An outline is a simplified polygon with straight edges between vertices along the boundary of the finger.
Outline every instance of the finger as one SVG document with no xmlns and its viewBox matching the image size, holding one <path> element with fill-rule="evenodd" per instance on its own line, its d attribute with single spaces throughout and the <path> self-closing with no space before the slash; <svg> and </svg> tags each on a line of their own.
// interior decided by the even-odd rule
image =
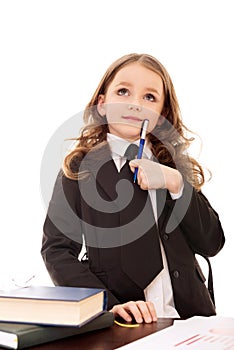
<svg viewBox="0 0 234 350">
<path fill-rule="evenodd" d="M 130 164 L 129 162 L 130 169 L 134 174 L 135 168 L 137 168 L 137 166 L 135 167 L 134 165 L 130 165 Z"/>
<path fill-rule="evenodd" d="M 129 163 L 130 166 L 138 167 L 141 161 L 140 159 L 133 159 L 135 160 L 131 160 Z"/>
<path fill-rule="evenodd" d="M 149 189 L 149 181 L 148 174 L 144 168 L 141 168 L 140 170 L 140 174 L 142 186 L 144 186 L 145 189 Z"/>
<path fill-rule="evenodd" d="M 139 301 L 138 300 L 137 305 L 141 313 L 143 319 L 145 323 L 150 323 L 154 320 L 153 319 L 151 312 L 151 309 L 149 308 L 147 303 L 143 301 Z"/>
<path fill-rule="evenodd" d="M 137 182 L 138 184 L 142 190 L 147 190 L 148 188 L 146 181 L 145 183 L 145 178 L 144 173 L 140 167 L 138 171 Z"/>
<path fill-rule="evenodd" d="M 126 322 L 130 322 L 132 321 L 132 317 L 129 314 L 125 309 L 123 305 L 116 305 L 109 311 L 113 312 L 115 316 L 119 316 L 125 320 Z"/>
<path fill-rule="evenodd" d="M 138 307 L 137 303 L 135 302 L 129 302 L 124 305 L 126 305 L 125 308 L 127 308 L 131 314 L 132 314 L 135 319 L 137 323 L 141 323 L 143 322 L 143 318 L 141 312 Z"/>
<path fill-rule="evenodd" d="M 136 170 L 134 169 L 138 167 L 138 164 L 136 162 L 132 161 L 130 161 L 129 164 L 131 171 L 133 172 Z"/>
<path fill-rule="evenodd" d="M 157 321 L 157 316 L 155 307 L 153 303 L 149 301 L 147 302 L 146 303 L 146 304 L 148 308 L 152 318 L 152 321 L 155 322 Z"/>
</svg>

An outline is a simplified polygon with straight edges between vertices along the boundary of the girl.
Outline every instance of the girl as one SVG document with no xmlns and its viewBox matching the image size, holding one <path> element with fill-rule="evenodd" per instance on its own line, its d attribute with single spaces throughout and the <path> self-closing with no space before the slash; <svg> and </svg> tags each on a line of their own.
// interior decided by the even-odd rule
<svg viewBox="0 0 234 350">
<path fill-rule="evenodd" d="M 120 316 L 127 321 L 134 319 L 139 323 L 156 321 L 157 317 L 190 317 L 194 315 L 215 315 L 215 308 L 205 284 L 205 280 L 194 254 L 200 254 L 207 257 L 216 255 L 224 245 L 224 236 L 219 217 L 201 191 L 204 180 L 204 175 L 201 165 L 185 152 L 193 141 L 186 136 L 187 129 L 183 124 L 175 91 L 169 75 L 161 63 L 152 56 L 145 54 L 128 54 L 113 63 L 106 72 L 84 112 L 85 125 L 73 148 L 65 158 L 63 168 L 57 178 L 44 226 L 44 232 L 41 252 L 46 266 L 54 284 L 67 286 L 105 288 L 108 293 L 108 307 L 116 316 Z M 143 158 L 129 161 L 129 145 L 139 145 L 140 129 L 144 119 L 149 119 Z M 87 260 L 78 258 L 84 241 L 87 252 Z M 138 167 L 137 182 L 133 184 L 133 173 Z"/>
</svg>

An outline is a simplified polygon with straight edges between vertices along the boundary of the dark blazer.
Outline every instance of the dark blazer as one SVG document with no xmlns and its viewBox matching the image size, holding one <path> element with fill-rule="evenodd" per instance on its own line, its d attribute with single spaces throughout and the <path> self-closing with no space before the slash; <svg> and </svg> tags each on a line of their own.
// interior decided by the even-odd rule
<svg viewBox="0 0 234 350">
<path fill-rule="evenodd" d="M 45 221 L 41 253 L 50 276 L 55 285 L 106 288 L 108 292 L 108 307 L 132 300 L 144 300 L 144 290 L 126 275 L 122 267 L 121 256 L 121 235 L 119 229 L 119 222 L 118 199 L 129 186 L 116 188 L 115 184 L 118 173 L 111 158 L 108 144 L 103 144 L 90 151 L 82 161 L 74 163 L 74 167 L 79 167 L 80 172 L 84 171 L 83 179 L 77 181 L 68 179 L 60 172 L 57 178 Z M 158 232 L 165 250 L 172 284 L 175 306 L 180 316 L 184 318 L 199 315 L 209 316 L 215 314 L 215 309 L 205 284 L 205 280 L 194 254 L 200 254 L 208 257 L 216 255 L 224 245 L 224 236 L 219 217 L 203 194 L 196 191 L 185 181 L 183 195 L 177 200 L 172 200 L 167 190 L 157 190 Z M 88 261 L 82 262 L 78 258 L 84 240 L 87 248 Z M 136 257 L 131 250 L 131 233 L 129 229 L 129 242 L 124 242 L 131 255 L 132 263 Z M 142 256 L 147 260 L 147 253 L 142 246 Z M 138 274 L 145 274 L 139 267 Z M 130 218 L 132 213 L 128 212 Z M 128 239 L 128 235 L 124 237 Z"/>
</svg>

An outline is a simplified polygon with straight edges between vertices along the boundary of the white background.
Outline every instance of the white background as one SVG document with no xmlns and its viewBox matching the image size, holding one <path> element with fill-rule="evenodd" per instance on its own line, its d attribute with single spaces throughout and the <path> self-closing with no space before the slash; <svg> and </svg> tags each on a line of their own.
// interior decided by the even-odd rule
<svg viewBox="0 0 234 350">
<path fill-rule="evenodd" d="M 203 141 L 203 148 L 198 160 L 212 171 L 214 178 L 202 189 L 219 215 L 226 235 L 226 244 L 222 251 L 211 260 L 213 268 L 217 309 L 219 315 L 234 315 L 233 300 L 233 262 L 234 244 L 232 218 L 233 182 L 232 169 L 233 133 L 232 129 L 233 109 L 233 90 L 234 72 L 233 35 L 234 31 L 232 1 L 187 0 L 133 1 L 90 0 L 80 1 L 66 0 L 14 1 L 0 1 L 0 42 L 1 48 L 0 61 L 1 169 L 1 179 L 0 284 L 5 287 L 12 278 L 23 280 L 35 274 L 34 283 L 47 284 L 51 283 L 40 256 L 42 229 L 45 216 L 45 206 L 42 199 L 40 185 L 40 175 L 42 160 L 48 143 L 55 132 L 64 122 L 85 108 L 107 67 L 116 59 L 125 54 L 133 52 L 152 54 L 163 63 L 171 75 L 178 97 L 184 122 L 189 128 L 198 133 Z M 48 182 L 52 175 L 48 169 Z M 78 136 L 74 129 L 74 134 L 66 137 Z"/>
</svg>

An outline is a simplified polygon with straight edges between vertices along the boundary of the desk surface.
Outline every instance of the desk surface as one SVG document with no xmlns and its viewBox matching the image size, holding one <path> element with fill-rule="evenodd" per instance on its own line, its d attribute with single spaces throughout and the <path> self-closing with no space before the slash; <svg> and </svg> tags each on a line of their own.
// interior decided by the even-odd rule
<svg viewBox="0 0 234 350">
<path fill-rule="evenodd" d="M 90 350 L 112 350 L 146 336 L 168 327 L 173 324 L 173 319 L 164 318 L 166 319 L 158 319 L 158 321 L 154 323 L 148 324 L 142 324 L 138 327 L 132 328 L 121 327 L 115 324 L 111 327 L 105 329 L 87 333 L 59 340 L 53 342 L 40 345 L 28 348 L 27 350 L 66 350 L 64 349 L 75 350 L 81 349 Z"/>
</svg>

